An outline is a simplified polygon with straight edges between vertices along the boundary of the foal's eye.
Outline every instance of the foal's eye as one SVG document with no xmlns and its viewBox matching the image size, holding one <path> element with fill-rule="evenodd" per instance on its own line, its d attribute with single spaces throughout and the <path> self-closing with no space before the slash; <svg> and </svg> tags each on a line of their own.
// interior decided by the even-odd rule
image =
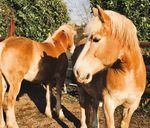
<svg viewBox="0 0 150 128">
<path fill-rule="evenodd" d="M 100 38 L 94 37 L 93 40 L 93 42 L 99 42 L 100 40 Z"/>
</svg>

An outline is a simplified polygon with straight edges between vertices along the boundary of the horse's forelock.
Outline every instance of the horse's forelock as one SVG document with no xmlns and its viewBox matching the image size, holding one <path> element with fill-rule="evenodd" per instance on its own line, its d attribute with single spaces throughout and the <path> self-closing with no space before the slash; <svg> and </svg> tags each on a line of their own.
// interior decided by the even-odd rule
<svg viewBox="0 0 150 128">
<path fill-rule="evenodd" d="M 130 48 L 138 48 L 138 44 L 137 31 L 135 26 L 132 22 L 131 20 L 130 20 L 126 17 L 125 16 L 113 11 L 107 10 L 103 11 L 110 17 L 111 21 L 111 26 L 110 30 L 111 32 L 111 36 L 115 39 L 119 40 L 120 44 L 121 42 L 123 46 L 126 46 Z M 84 30 L 84 33 L 88 35 L 92 33 L 94 33 L 98 31 L 100 31 L 101 28 L 103 24 L 98 17 L 99 16 L 93 16 L 86 26 Z"/>
<path fill-rule="evenodd" d="M 101 21 L 99 20 L 98 16 L 93 16 L 95 17 L 92 17 L 86 26 L 84 30 L 84 34 L 88 35 L 92 33 L 94 33 L 100 30 L 102 25 Z"/>
</svg>

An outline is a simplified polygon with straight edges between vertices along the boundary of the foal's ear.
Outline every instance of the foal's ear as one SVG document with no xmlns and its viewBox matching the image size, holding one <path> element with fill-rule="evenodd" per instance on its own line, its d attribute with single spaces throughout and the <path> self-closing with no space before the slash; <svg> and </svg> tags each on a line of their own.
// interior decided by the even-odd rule
<svg viewBox="0 0 150 128">
<path fill-rule="evenodd" d="M 102 23 L 110 23 L 110 18 L 98 4 L 97 6 L 96 6 L 98 10 L 98 14 L 100 19 Z"/>
<path fill-rule="evenodd" d="M 92 12 L 94 16 L 98 16 L 98 9 L 94 7 L 92 8 Z"/>
<path fill-rule="evenodd" d="M 55 35 L 56 36 L 52 38 L 56 41 L 66 40 L 66 34 L 67 34 L 65 30 L 61 30 Z"/>
</svg>

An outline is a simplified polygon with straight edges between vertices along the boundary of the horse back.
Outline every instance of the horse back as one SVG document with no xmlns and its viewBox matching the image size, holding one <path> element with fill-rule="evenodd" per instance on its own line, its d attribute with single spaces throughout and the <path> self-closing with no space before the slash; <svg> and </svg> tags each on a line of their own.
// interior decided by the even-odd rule
<svg viewBox="0 0 150 128">
<path fill-rule="evenodd" d="M 20 37 L 10 37 L 3 41 L 4 45 L 4 46 L 2 50 L 1 57 L 1 69 L 4 75 L 9 76 L 16 76 L 14 75 L 19 74 L 18 77 L 23 77 L 24 74 L 27 73 L 27 72 L 30 67 L 32 62 L 33 52 L 33 48 L 34 48 L 32 40 L 26 38 Z"/>
</svg>

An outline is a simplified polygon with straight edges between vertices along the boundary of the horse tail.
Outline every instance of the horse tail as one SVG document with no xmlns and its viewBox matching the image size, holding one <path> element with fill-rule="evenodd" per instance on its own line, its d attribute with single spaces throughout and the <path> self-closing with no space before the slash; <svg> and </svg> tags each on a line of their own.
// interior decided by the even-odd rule
<svg viewBox="0 0 150 128">
<path fill-rule="evenodd" d="M 14 17 L 12 16 L 10 24 L 8 26 L 8 36 L 7 34 L 8 37 L 13 36 L 15 36 L 15 24 Z"/>
</svg>

